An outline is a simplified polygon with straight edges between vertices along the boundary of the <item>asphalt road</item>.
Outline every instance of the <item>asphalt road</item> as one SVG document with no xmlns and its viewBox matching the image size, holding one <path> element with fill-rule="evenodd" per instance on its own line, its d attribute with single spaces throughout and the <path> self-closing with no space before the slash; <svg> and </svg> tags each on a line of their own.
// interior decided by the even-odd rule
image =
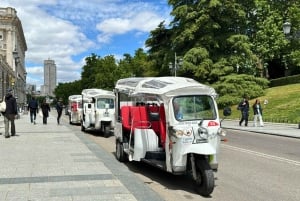
<svg viewBox="0 0 300 201">
<path fill-rule="evenodd" d="M 192 201 L 196 200 L 225 201 L 285 201 L 296 201 L 300 200 L 300 140 L 292 138 L 272 136 L 238 131 L 228 130 L 226 138 L 228 142 L 222 142 L 219 170 L 215 175 L 216 179 L 216 186 L 210 198 L 205 198 L 195 193 L 190 178 L 183 176 L 176 176 L 162 171 L 142 163 L 134 162 L 130 162 L 126 164 L 129 169 L 136 174 L 139 179 L 140 179 L 167 201 Z M 115 145 L 114 136 L 106 138 L 99 135 L 86 134 L 108 152 L 114 156 L 115 152 Z M 73 129 L 80 130 L 80 126 L 72 126 Z"/>
</svg>

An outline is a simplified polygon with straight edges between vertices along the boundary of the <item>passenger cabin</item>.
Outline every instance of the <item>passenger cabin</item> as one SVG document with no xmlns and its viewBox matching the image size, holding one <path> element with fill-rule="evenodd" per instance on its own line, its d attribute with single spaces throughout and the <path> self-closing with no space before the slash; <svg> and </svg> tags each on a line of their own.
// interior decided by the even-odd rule
<svg viewBox="0 0 300 201">
<path fill-rule="evenodd" d="M 166 125 L 165 110 L 163 106 L 164 105 L 149 104 L 137 103 L 136 106 L 122 106 L 121 109 L 121 117 L 123 129 L 123 132 L 127 134 L 128 135 L 133 134 L 133 132 L 135 128 L 144 129 L 153 129 L 153 130 L 157 135 L 159 139 L 160 145 L 160 146 L 164 148 L 166 136 Z"/>
</svg>

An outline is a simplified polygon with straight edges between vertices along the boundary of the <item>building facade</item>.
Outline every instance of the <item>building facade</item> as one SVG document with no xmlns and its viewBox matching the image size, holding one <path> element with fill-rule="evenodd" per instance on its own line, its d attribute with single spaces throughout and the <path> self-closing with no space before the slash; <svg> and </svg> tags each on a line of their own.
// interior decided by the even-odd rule
<svg viewBox="0 0 300 201">
<path fill-rule="evenodd" d="M 56 80 L 57 82 L 56 73 L 56 65 L 54 60 L 49 59 L 44 61 L 44 83 L 43 90 L 42 90 L 45 96 L 54 96 L 54 91 L 56 87 Z"/>
<path fill-rule="evenodd" d="M 17 12 L 14 8 L 8 7 L 6 8 L 0 8 L 0 95 L 1 99 L 5 95 L 7 88 L 12 88 L 14 92 L 14 96 L 17 98 L 17 102 L 20 108 L 26 103 L 26 75 L 27 75 L 25 67 L 25 53 L 27 50 L 27 46 L 21 22 L 17 15 Z"/>
</svg>

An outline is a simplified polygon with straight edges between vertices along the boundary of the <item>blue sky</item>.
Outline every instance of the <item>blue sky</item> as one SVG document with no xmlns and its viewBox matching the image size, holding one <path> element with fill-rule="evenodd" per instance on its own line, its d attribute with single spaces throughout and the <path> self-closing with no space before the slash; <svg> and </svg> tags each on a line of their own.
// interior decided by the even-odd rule
<svg viewBox="0 0 300 201">
<path fill-rule="evenodd" d="M 167 25 L 171 19 L 170 13 L 171 9 L 168 5 L 166 0 L 42 0 L 0 0 L 0 7 L 12 7 L 16 9 L 18 16 L 21 20 L 28 49 L 26 53 L 25 63 L 28 74 L 27 79 L 27 83 L 34 84 L 39 88 L 43 83 L 43 61 L 49 58 L 55 60 L 57 68 L 57 82 L 68 82 L 80 79 L 81 70 L 84 63 L 84 58 L 94 53 L 102 57 L 109 55 L 114 55 L 116 59 L 121 59 L 124 53 L 128 53 L 134 55 L 135 50 L 139 48 L 145 48 L 144 42 L 148 38 L 150 31 L 156 28 L 160 22 L 165 21 Z"/>
</svg>

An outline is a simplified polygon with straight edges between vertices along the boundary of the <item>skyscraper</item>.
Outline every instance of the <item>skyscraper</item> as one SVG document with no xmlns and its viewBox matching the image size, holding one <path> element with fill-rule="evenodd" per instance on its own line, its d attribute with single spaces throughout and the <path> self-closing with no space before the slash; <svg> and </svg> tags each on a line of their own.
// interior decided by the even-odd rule
<svg viewBox="0 0 300 201">
<path fill-rule="evenodd" d="M 56 87 L 56 80 L 57 82 L 56 73 L 56 65 L 54 60 L 48 59 L 49 60 L 44 60 L 44 95 L 54 96 L 54 90 Z"/>
</svg>

